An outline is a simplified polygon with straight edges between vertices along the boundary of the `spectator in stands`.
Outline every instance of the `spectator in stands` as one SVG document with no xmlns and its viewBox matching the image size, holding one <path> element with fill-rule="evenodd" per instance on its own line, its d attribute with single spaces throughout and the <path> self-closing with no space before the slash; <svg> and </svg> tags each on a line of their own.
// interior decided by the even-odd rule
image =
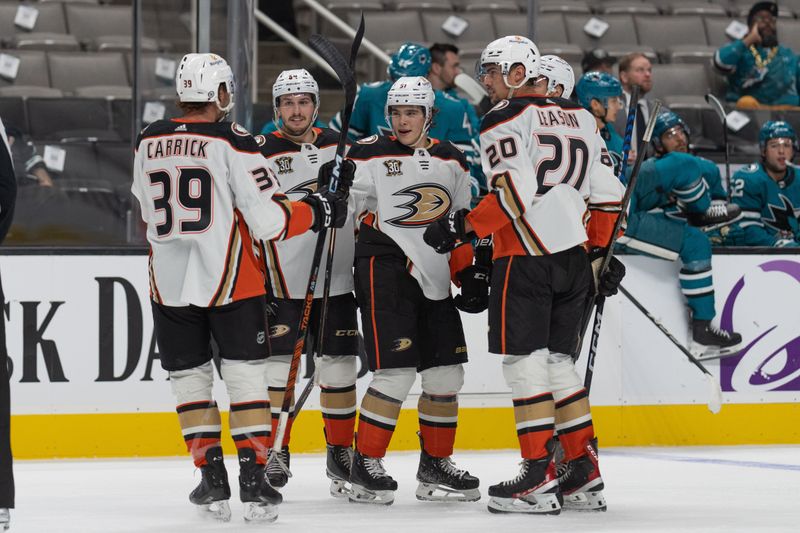
<svg viewBox="0 0 800 533">
<path fill-rule="evenodd" d="M 633 142 L 629 157 L 629 165 L 635 161 L 637 148 L 641 142 L 649 115 L 649 111 L 652 104 L 646 95 L 651 91 L 653 86 L 652 71 L 652 65 L 650 61 L 644 54 L 636 52 L 624 56 L 619 62 L 619 78 L 622 85 L 624 97 L 622 111 L 616 116 L 615 127 L 621 133 L 625 132 L 627 116 L 629 112 L 632 91 L 635 84 L 640 87 L 638 107 L 632 135 Z M 648 147 L 651 153 L 646 153 L 646 157 L 652 155 L 652 150 Z"/>
<path fill-rule="evenodd" d="M 8 359 L 5 334 L 5 318 L 0 310 L 0 529 L 8 529 L 10 521 L 9 509 L 14 508 L 15 491 L 13 473 L 13 462 L 10 441 L 10 391 L 8 369 L 7 363 Z M 0 119 L 0 244 L 4 240 L 12 221 L 16 196 L 16 183 L 10 150 L 6 139 L 4 125 Z M 0 306 L 5 304 L 1 279 L 0 281 Z"/>
<path fill-rule="evenodd" d="M 619 80 L 612 75 L 604 72 L 593 71 L 582 75 L 575 88 L 579 104 L 591 112 L 595 119 L 600 133 L 606 144 L 606 147 L 614 162 L 615 174 L 619 176 L 619 166 L 622 160 L 623 140 L 616 131 L 613 124 L 622 105 L 622 88 Z"/>
<path fill-rule="evenodd" d="M 16 179 L 19 186 L 36 185 L 44 187 L 53 187 L 53 180 L 48 172 L 42 156 L 38 154 L 36 147 L 18 128 L 10 124 L 6 124 L 5 130 L 11 151 Z"/>
<path fill-rule="evenodd" d="M 729 227 L 724 227 L 712 237 L 712 242 L 733 246 L 762 246 L 793 247 L 800 246 L 800 224 L 797 216 L 800 211 L 800 181 L 798 177 L 798 168 L 791 163 L 798 148 L 798 137 L 791 125 L 784 121 L 768 121 L 762 126 L 759 136 L 759 143 L 761 150 L 761 160 L 737 171 L 731 179 L 731 200 L 742 208 L 743 219 Z"/>
<path fill-rule="evenodd" d="M 593 71 L 605 72 L 613 75 L 613 66 L 616 62 L 616 59 L 610 56 L 607 51 L 601 48 L 597 48 L 587 52 L 586 52 L 582 59 L 581 64 L 583 74 Z"/>
<path fill-rule="evenodd" d="M 728 87 L 726 97 L 727 101 L 736 102 L 737 108 L 752 109 L 767 106 L 799 106 L 798 86 L 800 82 L 800 73 L 797 56 L 787 47 L 778 45 L 777 26 L 778 3 L 768 1 L 754 3 L 747 17 L 748 35 L 723 46 L 715 53 L 714 64 L 717 70 L 727 77 Z"/>
</svg>

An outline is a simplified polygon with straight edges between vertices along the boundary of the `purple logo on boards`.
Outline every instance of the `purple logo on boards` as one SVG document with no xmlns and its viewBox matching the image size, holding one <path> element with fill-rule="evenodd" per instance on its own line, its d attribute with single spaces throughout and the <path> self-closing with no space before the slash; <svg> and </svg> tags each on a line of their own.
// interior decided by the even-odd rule
<svg viewBox="0 0 800 533">
<path fill-rule="evenodd" d="M 763 280 L 761 276 L 753 276 L 747 283 L 744 276 L 737 281 L 726 300 L 720 322 L 722 328 L 729 331 L 733 330 L 733 315 L 737 305 L 752 305 L 755 297 L 758 311 L 753 322 L 757 327 L 757 331 L 744 333 L 743 348 L 738 355 L 722 359 L 720 363 L 721 387 L 723 391 L 757 390 L 762 391 L 800 391 L 800 331 L 796 327 L 797 309 L 800 305 L 797 300 L 789 302 L 790 313 L 780 317 L 771 316 L 770 309 L 800 283 L 800 263 L 789 260 L 774 260 L 761 264 L 758 268 L 764 273 L 778 275 L 780 279 L 771 279 L 768 285 L 774 289 L 764 291 L 766 287 L 760 286 Z M 786 293 L 774 288 L 776 282 L 786 287 Z M 748 327 L 744 324 L 739 327 Z"/>
</svg>

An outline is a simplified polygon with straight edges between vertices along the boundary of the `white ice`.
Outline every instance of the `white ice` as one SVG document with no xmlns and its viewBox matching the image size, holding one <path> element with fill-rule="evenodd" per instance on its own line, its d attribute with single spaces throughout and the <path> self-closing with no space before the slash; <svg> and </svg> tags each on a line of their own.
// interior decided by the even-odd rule
<svg viewBox="0 0 800 533">
<path fill-rule="evenodd" d="M 595 532 L 723 532 L 800 532 L 800 446 L 743 447 L 622 448 L 601 450 L 601 464 L 609 509 L 604 513 L 562 512 L 560 516 L 493 515 L 486 510 L 486 487 L 517 475 L 518 452 L 509 450 L 486 452 L 456 452 L 456 463 L 480 477 L 483 499 L 477 503 L 449 504 L 422 502 L 415 500 L 417 453 L 389 453 L 384 464 L 400 485 L 393 506 L 385 507 L 353 504 L 329 497 L 323 455 L 296 455 L 292 457 L 293 477 L 283 492 L 285 501 L 274 524 L 246 525 L 241 517 L 242 507 L 237 498 L 237 469 L 235 457 L 225 457 L 234 494 L 230 504 L 234 515 L 230 523 L 208 522 L 197 516 L 187 497 L 199 478 L 188 457 L 171 459 L 20 461 L 16 462 L 17 508 L 12 513 L 12 533 L 124 532 L 171 533 L 282 531 L 370 532 L 386 533 L 404 531 L 501 532 L 528 531 L 584 533 Z"/>
</svg>

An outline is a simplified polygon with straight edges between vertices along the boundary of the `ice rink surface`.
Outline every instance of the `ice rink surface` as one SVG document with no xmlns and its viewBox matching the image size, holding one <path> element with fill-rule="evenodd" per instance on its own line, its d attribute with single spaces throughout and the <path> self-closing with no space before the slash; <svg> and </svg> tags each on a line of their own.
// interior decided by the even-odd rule
<svg viewBox="0 0 800 533">
<path fill-rule="evenodd" d="M 595 532 L 800 532 L 800 446 L 661 448 L 633 448 L 601 449 L 601 465 L 609 508 L 605 513 L 562 512 L 560 516 L 494 515 L 486 510 L 486 487 L 518 474 L 518 453 L 514 451 L 455 453 L 456 463 L 481 479 L 482 500 L 476 503 L 442 504 L 415 500 L 417 453 L 389 453 L 385 465 L 399 484 L 394 505 L 387 507 L 353 504 L 329 497 L 323 455 L 297 455 L 292 457 L 293 477 L 283 492 L 285 500 L 276 523 L 255 525 L 243 523 L 236 481 L 238 470 L 234 456 L 225 457 L 234 494 L 231 503 L 233 518 L 229 523 L 208 522 L 197 516 L 186 496 L 200 479 L 188 457 L 150 460 L 20 461 L 14 465 L 17 483 L 17 509 L 12 512 L 12 533 L 123 532 L 172 533 L 280 531 L 417 532 L 500 532 L 528 531 L 584 533 Z"/>
</svg>

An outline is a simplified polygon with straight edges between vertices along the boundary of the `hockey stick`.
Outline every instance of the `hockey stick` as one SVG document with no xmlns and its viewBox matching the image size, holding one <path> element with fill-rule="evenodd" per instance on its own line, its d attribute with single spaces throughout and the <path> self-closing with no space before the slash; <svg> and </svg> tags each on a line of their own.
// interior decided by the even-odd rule
<svg viewBox="0 0 800 533">
<path fill-rule="evenodd" d="M 726 189 L 728 197 L 728 201 L 730 202 L 731 196 L 730 178 L 729 147 L 727 129 L 727 115 L 721 103 L 717 97 L 710 93 L 707 93 L 705 97 L 706 102 L 712 107 L 719 117 L 722 123 L 723 135 L 723 139 L 725 150 Z"/>
<path fill-rule="evenodd" d="M 710 389 L 710 398 L 708 402 L 708 407 L 711 412 L 716 414 L 721 410 L 722 402 L 722 393 L 719 385 L 714 377 L 698 359 L 679 341 L 674 337 L 668 329 L 645 308 L 624 286 L 620 285 L 619 289 L 622 294 L 671 341 L 688 359 L 704 373 Z"/>
<path fill-rule="evenodd" d="M 604 274 L 614 254 L 614 245 L 616 241 L 632 195 L 644 157 L 645 149 L 651 138 L 657 116 L 660 110 L 661 103 L 657 101 L 648 121 L 641 144 L 638 148 L 636 161 L 627 187 L 621 202 L 621 211 L 615 222 L 604 257 L 599 270 L 598 279 Z M 598 294 L 594 299 L 596 306 L 595 318 L 592 330 L 584 382 L 584 386 L 588 394 L 591 388 L 595 361 L 604 308 L 605 297 Z M 587 324 L 591 311 L 591 305 L 585 317 Z"/>
<path fill-rule="evenodd" d="M 319 231 L 313 257 L 310 275 L 292 358 L 287 378 L 287 382 L 274 440 L 272 457 L 290 477 L 292 475 L 278 457 L 286 429 L 300 361 L 303 354 L 319 271 L 328 229 L 324 227 Z M 317 34 L 312 34 L 309 39 L 309 45 L 328 63 L 338 76 L 345 94 L 345 102 L 342 114 L 342 127 L 337 146 L 329 187 L 329 191 L 335 191 L 338 184 L 349 123 L 357 88 L 354 74 L 341 54 L 327 39 Z M 354 38 L 352 50 L 357 51 L 364 33 L 364 19 L 362 13 L 361 22 Z"/>
</svg>

